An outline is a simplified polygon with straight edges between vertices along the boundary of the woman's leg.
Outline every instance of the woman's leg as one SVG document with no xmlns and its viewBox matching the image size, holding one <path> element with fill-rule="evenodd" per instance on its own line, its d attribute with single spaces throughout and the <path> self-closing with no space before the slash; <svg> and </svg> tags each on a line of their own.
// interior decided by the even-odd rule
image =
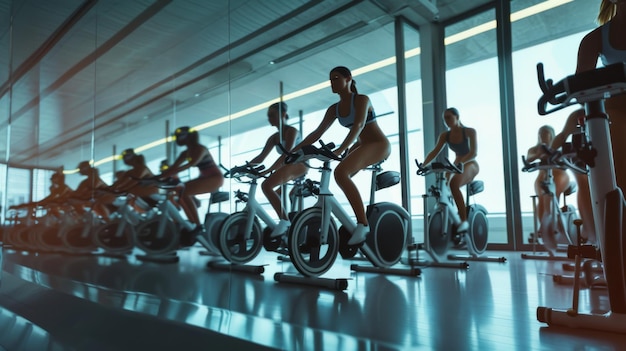
<svg viewBox="0 0 626 351">
<path fill-rule="evenodd" d="M 390 153 L 390 146 L 388 142 L 378 142 L 376 143 L 362 144 L 347 155 L 337 166 L 334 172 L 335 180 L 344 193 L 354 211 L 357 222 L 367 226 L 368 223 L 362 198 L 358 189 L 352 180 L 351 176 L 366 167 L 386 159 Z"/>
<path fill-rule="evenodd" d="M 183 209 L 189 220 L 197 225 L 201 225 L 201 223 L 193 197 L 195 195 L 215 192 L 223 185 L 224 179 L 221 175 L 215 175 L 217 176 L 199 178 L 186 182 L 179 201 Z"/>
<path fill-rule="evenodd" d="M 566 171 L 558 169 L 554 169 L 556 170 L 553 170 L 553 174 L 557 199 L 560 201 L 561 196 L 569 186 L 570 184 L 570 179 Z"/>
<path fill-rule="evenodd" d="M 306 173 L 307 170 L 305 165 L 301 164 L 295 164 L 291 165 L 286 165 L 278 169 L 261 184 L 263 192 L 280 219 L 288 220 L 288 217 L 283 207 L 279 191 L 279 187 L 289 181 L 299 177 Z"/>
<path fill-rule="evenodd" d="M 575 173 L 575 175 L 578 187 L 577 192 L 577 201 L 579 213 L 583 222 L 581 234 L 588 239 L 591 243 L 596 244 L 595 221 L 594 223 L 593 211 L 588 180 L 588 175 L 584 174 Z"/>
<path fill-rule="evenodd" d="M 545 173 L 540 173 L 536 179 L 534 184 L 535 192 L 537 199 L 537 209 L 536 217 L 539 224 L 541 223 L 546 210 L 550 208 L 549 204 L 550 200 L 550 196 L 546 195 L 543 187 L 543 183 L 545 179 Z"/>
<path fill-rule="evenodd" d="M 464 165 L 463 173 L 453 175 L 449 183 L 451 191 L 459 213 L 459 216 L 462 222 L 467 221 L 467 212 L 465 202 L 460 188 L 465 185 L 471 182 L 475 177 L 478 173 L 479 169 L 476 162 L 471 162 Z"/>
</svg>

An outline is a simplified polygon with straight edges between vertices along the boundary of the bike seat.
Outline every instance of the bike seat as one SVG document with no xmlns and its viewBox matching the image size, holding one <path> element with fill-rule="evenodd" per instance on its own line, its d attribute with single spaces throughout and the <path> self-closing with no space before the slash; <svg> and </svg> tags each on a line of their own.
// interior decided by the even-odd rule
<svg viewBox="0 0 626 351">
<path fill-rule="evenodd" d="M 226 201 L 228 201 L 230 197 L 228 196 L 231 195 L 227 192 L 217 191 L 212 193 L 211 192 L 210 200 L 210 204 L 218 203 Z"/>
<path fill-rule="evenodd" d="M 563 193 L 565 197 L 566 196 L 571 195 L 577 191 L 577 183 L 575 182 L 570 182 L 568 186 Z"/>
<path fill-rule="evenodd" d="M 475 180 L 468 184 L 467 187 L 468 196 L 471 196 L 479 193 L 483 191 L 484 189 L 484 182 L 480 180 Z"/>
<path fill-rule="evenodd" d="M 382 173 L 381 173 L 376 176 L 376 190 L 384 189 L 385 188 L 390 187 L 399 183 L 400 181 L 400 173 L 395 171 L 387 171 Z"/>
</svg>

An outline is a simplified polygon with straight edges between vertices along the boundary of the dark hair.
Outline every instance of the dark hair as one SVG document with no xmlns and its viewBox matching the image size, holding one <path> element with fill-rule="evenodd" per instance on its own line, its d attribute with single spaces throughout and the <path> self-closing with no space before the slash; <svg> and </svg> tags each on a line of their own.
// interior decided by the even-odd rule
<svg viewBox="0 0 626 351">
<path fill-rule="evenodd" d="M 50 179 L 53 183 L 60 184 L 64 184 L 65 182 L 65 175 L 61 172 L 56 172 L 52 174 Z"/>
<path fill-rule="evenodd" d="M 88 161 L 82 161 L 78 164 L 77 168 L 80 170 L 84 168 L 92 168 L 90 162 Z"/>
<path fill-rule="evenodd" d="M 460 114 L 457 108 L 453 107 L 449 107 L 443 112 L 450 112 L 459 118 L 460 118 Z"/>
<path fill-rule="evenodd" d="M 285 114 L 285 118 L 287 118 L 289 117 L 287 113 L 288 109 L 288 105 L 285 102 L 281 101 L 282 102 L 277 102 L 270 105 L 268 109 L 275 109 L 275 110 Z"/>
<path fill-rule="evenodd" d="M 347 78 L 352 78 L 352 76 L 351 72 L 347 67 L 343 66 L 338 66 L 334 68 L 329 72 L 336 72 Z M 356 82 L 353 78 L 352 80 L 350 90 L 355 93 L 358 93 L 356 86 Z"/>
<path fill-rule="evenodd" d="M 125 150 L 121 154 L 123 162 L 126 164 L 130 164 L 135 157 L 137 156 L 132 148 L 129 148 Z"/>
<path fill-rule="evenodd" d="M 199 136 L 197 131 L 187 126 L 183 126 L 176 129 L 174 135 L 176 138 L 176 144 L 180 146 L 192 143 L 194 144 L 199 142 Z"/>
</svg>

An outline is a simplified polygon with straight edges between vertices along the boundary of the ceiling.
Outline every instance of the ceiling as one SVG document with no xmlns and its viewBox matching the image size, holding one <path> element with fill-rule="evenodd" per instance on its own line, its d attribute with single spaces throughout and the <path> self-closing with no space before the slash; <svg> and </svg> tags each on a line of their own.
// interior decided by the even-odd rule
<svg viewBox="0 0 626 351">
<path fill-rule="evenodd" d="M 216 144 L 217 139 L 266 126 L 265 109 L 268 102 L 280 96 L 281 88 L 284 96 L 327 80 L 328 70 L 337 65 L 361 67 L 394 55 L 393 21 L 398 15 L 417 25 L 436 20 L 442 21 L 490 2 L 486 0 L 275 0 L 269 1 L 247 0 L 83 0 L 0 0 L 0 54 L 0 70 L 0 135 L 9 135 L 6 141 L 0 140 L 0 154 L 6 154 L 10 144 L 9 161 L 12 165 L 70 169 L 83 159 L 99 160 L 129 147 L 135 148 L 162 138 L 177 126 L 210 124 L 200 131 L 204 142 Z M 336 99 L 327 89 L 321 88 L 312 93 L 288 100 L 291 113 L 322 110 Z M 365 82 L 367 90 L 375 91 L 395 86 L 395 70 L 391 67 L 376 72 Z M 143 151 L 147 158 L 162 159 L 167 155 L 163 145 Z"/>
</svg>

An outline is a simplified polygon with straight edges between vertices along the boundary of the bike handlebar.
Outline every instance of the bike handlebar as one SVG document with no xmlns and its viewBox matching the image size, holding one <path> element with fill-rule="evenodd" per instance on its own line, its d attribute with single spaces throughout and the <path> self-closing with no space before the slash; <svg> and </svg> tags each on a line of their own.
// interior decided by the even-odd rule
<svg viewBox="0 0 626 351">
<path fill-rule="evenodd" d="M 178 179 L 171 177 L 163 178 L 157 174 L 157 176 L 144 178 L 134 178 L 140 185 L 147 186 L 155 186 L 164 189 L 170 189 L 175 188 L 183 183 Z"/>
<path fill-rule="evenodd" d="M 246 164 L 240 166 L 236 166 L 227 171 L 224 176 L 226 177 L 233 178 L 241 182 L 243 177 L 247 177 L 255 179 L 262 177 L 261 172 L 265 167 L 262 165 L 257 166 L 248 162 L 244 163 Z"/>
<path fill-rule="evenodd" d="M 538 62 L 537 69 L 538 83 L 543 93 L 538 102 L 538 113 L 541 115 L 546 115 L 577 103 L 582 104 L 587 102 L 596 101 L 618 95 L 626 92 L 626 63 L 621 62 L 601 68 L 584 72 L 569 76 L 553 84 L 552 79 L 545 79 L 543 64 Z M 555 106 L 549 110 L 548 105 Z"/>
<path fill-rule="evenodd" d="M 521 156 L 523 164 L 522 171 L 525 172 L 532 172 L 538 170 L 555 169 L 553 168 L 565 169 L 569 169 L 577 173 L 584 174 L 588 173 L 587 169 L 580 167 L 574 162 L 569 154 L 564 154 L 559 150 L 553 150 L 543 144 L 544 151 L 549 155 L 546 159 L 533 162 L 528 162 L 524 155 Z"/>
<path fill-rule="evenodd" d="M 321 140 L 319 140 L 321 147 L 316 147 L 312 145 L 308 145 L 304 146 L 300 149 L 295 152 L 288 152 L 281 146 L 282 149 L 287 155 L 285 159 L 285 164 L 290 164 L 300 162 L 305 162 L 309 160 L 314 158 L 323 161 L 327 161 L 334 160 L 341 161 L 342 158 L 336 155 L 332 150 L 335 146 L 333 142 L 326 144 Z"/>
<path fill-rule="evenodd" d="M 431 173 L 442 173 L 446 172 L 455 173 L 463 173 L 463 164 L 461 163 L 454 165 L 448 158 L 444 158 L 444 162 L 433 162 L 427 166 L 422 165 L 424 164 L 419 163 L 417 159 L 415 159 L 416 164 L 418 168 L 417 175 L 425 176 Z"/>
</svg>

